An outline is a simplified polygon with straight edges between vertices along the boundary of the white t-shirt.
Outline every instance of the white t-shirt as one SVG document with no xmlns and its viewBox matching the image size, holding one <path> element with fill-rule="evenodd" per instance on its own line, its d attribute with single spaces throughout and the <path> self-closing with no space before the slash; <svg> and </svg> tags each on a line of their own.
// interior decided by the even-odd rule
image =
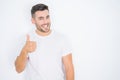
<svg viewBox="0 0 120 80">
<path fill-rule="evenodd" d="M 37 45 L 37 47 L 35 51 L 31 53 L 28 54 L 29 59 L 27 64 L 26 67 L 26 80 L 65 80 L 64 67 L 63 63 L 62 62 L 62 57 L 71 53 L 72 53 L 72 50 L 70 45 L 68 41 L 65 37 L 65 36 L 62 35 L 54 31 L 51 32 L 50 35 L 46 36 L 40 36 L 34 31 L 29 33 L 30 37 L 31 42 L 32 41 L 36 41 Z"/>
</svg>

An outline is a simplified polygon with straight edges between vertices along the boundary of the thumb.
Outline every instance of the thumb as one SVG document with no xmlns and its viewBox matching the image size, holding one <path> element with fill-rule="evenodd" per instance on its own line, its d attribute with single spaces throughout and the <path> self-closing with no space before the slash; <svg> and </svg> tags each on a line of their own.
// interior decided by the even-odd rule
<svg viewBox="0 0 120 80">
<path fill-rule="evenodd" d="M 27 41 L 30 41 L 30 37 L 27 33 L 26 38 L 27 36 Z"/>
</svg>

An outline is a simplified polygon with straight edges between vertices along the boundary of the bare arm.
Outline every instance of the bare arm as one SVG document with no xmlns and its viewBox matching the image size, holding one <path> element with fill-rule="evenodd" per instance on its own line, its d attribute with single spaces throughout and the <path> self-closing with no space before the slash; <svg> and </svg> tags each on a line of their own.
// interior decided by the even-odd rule
<svg viewBox="0 0 120 80">
<path fill-rule="evenodd" d="M 16 58 L 15 63 L 15 67 L 17 72 L 20 73 L 24 70 L 28 59 L 27 55 L 29 54 L 27 53 L 30 53 L 34 51 L 35 51 L 36 47 L 36 43 L 34 41 L 30 41 L 30 38 L 28 34 L 27 36 L 27 40 L 25 45 L 21 51 L 20 55 Z"/>
<path fill-rule="evenodd" d="M 72 61 L 72 54 L 68 54 L 68 55 L 63 57 L 63 62 L 65 69 L 66 76 L 66 80 L 74 80 L 74 69 Z"/>
<path fill-rule="evenodd" d="M 27 59 L 27 52 L 23 49 L 20 54 L 21 55 L 17 56 L 15 63 L 16 70 L 18 73 L 22 72 L 25 68 L 27 61 L 28 57 Z"/>
</svg>

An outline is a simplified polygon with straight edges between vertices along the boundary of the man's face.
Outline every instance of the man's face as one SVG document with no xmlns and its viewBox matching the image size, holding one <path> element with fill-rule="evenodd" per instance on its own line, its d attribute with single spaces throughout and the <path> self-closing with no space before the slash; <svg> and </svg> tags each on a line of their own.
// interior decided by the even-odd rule
<svg viewBox="0 0 120 80">
<path fill-rule="evenodd" d="M 50 31 L 50 24 L 51 26 L 50 18 L 48 10 L 43 10 L 45 11 L 39 11 L 35 12 L 34 17 L 32 19 L 32 24 L 33 22 L 36 26 L 37 30 L 41 31 L 42 32 L 46 33 Z"/>
</svg>

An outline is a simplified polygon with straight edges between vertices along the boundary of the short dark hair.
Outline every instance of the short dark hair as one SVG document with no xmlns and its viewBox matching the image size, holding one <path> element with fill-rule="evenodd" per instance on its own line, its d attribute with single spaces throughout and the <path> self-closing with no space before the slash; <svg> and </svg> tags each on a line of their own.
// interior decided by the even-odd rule
<svg viewBox="0 0 120 80">
<path fill-rule="evenodd" d="M 40 11 L 47 10 L 49 11 L 48 6 L 44 4 L 37 4 L 33 6 L 31 10 L 31 15 L 33 18 L 33 14 L 34 15 L 36 11 Z"/>
</svg>

